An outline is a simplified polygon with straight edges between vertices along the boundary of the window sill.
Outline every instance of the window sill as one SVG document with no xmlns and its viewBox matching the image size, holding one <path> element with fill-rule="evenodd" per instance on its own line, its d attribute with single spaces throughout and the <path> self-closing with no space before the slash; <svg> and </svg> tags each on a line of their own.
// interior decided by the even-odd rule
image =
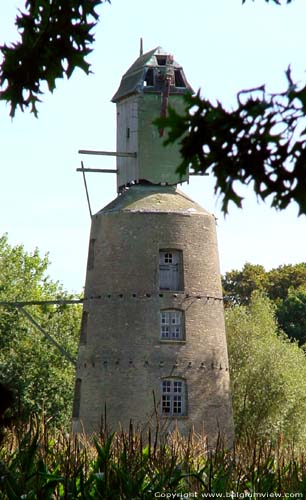
<svg viewBox="0 0 306 500">
<path fill-rule="evenodd" d="M 186 344 L 186 340 L 177 340 L 173 339 L 175 340 L 165 339 L 160 339 L 160 344 Z"/>
<path fill-rule="evenodd" d="M 182 416 L 176 415 L 177 416 L 170 415 L 172 416 L 164 415 L 159 416 L 164 420 L 186 420 L 188 419 L 188 415 L 180 415 Z"/>
</svg>

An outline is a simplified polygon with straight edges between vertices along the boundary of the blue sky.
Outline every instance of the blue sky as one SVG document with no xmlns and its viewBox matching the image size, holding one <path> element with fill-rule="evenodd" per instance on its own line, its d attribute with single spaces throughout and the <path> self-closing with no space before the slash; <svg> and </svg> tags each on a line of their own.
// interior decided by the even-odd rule
<svg viewBox="0 0 306 500">
<path fill-rule="evenodd" d="M 100 7 L 101 19 L 96 31 L 95 50 L 89 58 L 94 73 L 88 77 L 79 70 L 68 80 L 59 80 L 53 95 L 46 93 L 40 106 L 38 120 L 28 113 L 18 112 L 13 121 L 9 117 L 9 109 L 4 103 L 0 104 L 1 179 L 0 184 L 0 234 L 7 232 L 12 244 L 22 243 L 29 252 L 38 246 L 42 254 L 48 252 L 52 263 L 49 272 L 52 279 L 61 281 L 67 290 L 79 292 L 84 285 L 90 222 L 81 174 L 75 172 L 80 165 L 79 149 L 115 150 L 116 141 L 115 105 L 109 101 L 118 87 L 122 75 L 138 56 L 140 36 L 144 38 L 144 51 L 149 50 L 159 45 L 174 54 L 176 60 L 183 65 L 186 76 L 195 90 L 201 88 L 202 95 L 213 99 L 217 98 L 229 107 L 234 105 L 238 90 L 266 83 L 271 93 L 285 89 L 284 71 L 291 63 L 294 79 L 303 82 L 306 77 L 306 41 L 305 30 L 306 8 L 305 0 L 294 0 L 289 6 L 277 7 L 262 0 L 248 1 L 243 7 L 240 0 L 191 0 L 184 2 L 157 0 L 153 2 L 113 0 L 111 5 L 106 4 Z M 283 212 L 278 212 L 263 203 L 258 203 L 250 187 L 243 190 L 246 196 L 243 211 L 231 206 L 229 214 L 225 219 L 220 210 L 221 204 L 214 195 L 212 178 L 193 178 L 189 185 L 182 188 L 192 198 L 217 216 L 220 262 L 222 272 L 235 268 L 241 268 L 246 261 L 263 265 L 268 269 L 282 264 L 306 261 L 306 218 L 297 216 L 297 207 L 293 205 Z M 87 178 L 93 210 L 99 210 L 116 196 L 115 179 L 111 174 L 89 174 Z M 14 23 L 17 7 L 24 6 L 22 1 L 6 0 L 0 8 L 0 43 L 17 40 Z M 115 168 L 114 159 L 89 157 L 83 157 L 87 167 Z"/>
</svg>

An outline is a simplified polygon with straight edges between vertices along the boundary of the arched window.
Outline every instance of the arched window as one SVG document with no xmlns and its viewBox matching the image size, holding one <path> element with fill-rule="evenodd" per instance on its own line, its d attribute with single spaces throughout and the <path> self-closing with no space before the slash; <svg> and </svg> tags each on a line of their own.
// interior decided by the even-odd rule
<svg viewBox="0 0 306 500">
<path fill-rule="evenodd" d="M 167 310 L 160 310 L 160 340 L 184 340 L 185 338 L 184 317 L 184 313 L 180 310 L 171 309 Z"/>
<path fill-rule="evenodd" d="M 161 412 L 162 416 L 176 417 L 179 416 L 186 416 L 187 412 L 187 407 L 186 398 L 187 394 L 186 387 L 186 383 L 185 379 L 173 378 L 162 379 L 161 386 Z"/>
</svg>

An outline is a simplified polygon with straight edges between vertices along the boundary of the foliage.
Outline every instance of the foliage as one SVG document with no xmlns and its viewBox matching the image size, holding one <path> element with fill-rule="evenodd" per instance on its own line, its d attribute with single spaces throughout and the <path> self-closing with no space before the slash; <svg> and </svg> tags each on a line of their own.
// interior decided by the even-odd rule
<svg viewBox="0 0 306 500">
<path fill-rule="evenodd" d="M 62 354 L 23 316 L 17 307 L 8 306 L 0 308 L 0 381 L 8 385 L 15 391 L 15 407 L 14 412 L 22 412 L 23 418 L 27 418 L 34 411 L 45 411 L 46 415 L 53 418 L 55 422 L 64 424 L 70 422 L 74 371 L 73 365 L 63 358 Z M 13 247 L 8 244 L 7 237 L 3 235 L 0 239 L 0 301 L 6 302 L 40 300 L 67 299 L 71 298 L 58 283 L 52 282 L 45 274 L 49 263 L 47 257 L 41 258 L 37 250 L 32 253 L 27 253 L 21 245 Z M 76 358 L 77 340 L 81 312 L 79 306 L 62 306 L 45 305 L 41 306 L 27 306 L 26 309 L 35 319 L 72 357 Z"/>
<path fill-rule="evenodd" d="M 302 288 L 295 289 L 291 288 L 286 299 L 277 307 L 277 317 L 280 327 L 286 332 L 289 337 L 298 341 L 299 345 L 302 345 L 306 343 L 306 289 L 301 287 Z"/>
<path fill-rule="evenodd" d="M 226 300 L 231 304 L 249 304 L 253 290 L 258 290 L 264 293 L 277 304 L 281 303 L 288 295 L 290 289 L 297 289 L 306 285 L 306 263 L 282 265 L 268 271 L 261 265 L 246 263 L 241 270 L 233 270 L 226 273 L 222 279 L 223 289 Z"/>
<path fill-rule="evenodd" d="M 168 136 L 164 144 L 179 142 L 181 149 L 182 161 L 177 170 L 183 177 L 190 168 L 196 173 L 211 174 L 215 177 L 215 192 L 222 198 L 222 211 L 227 215 L 229 201 L 241 208 L 243 198 L 237 189 L 240 185 L 252 185 L 257 197 L 263 200 L 270 199 L 272 208 L 284 209 L 292 202 L 296 202 L 299 208 L 299 214 L 306 214 L 306 178 L 305 173 L 306 151 L 306 127 L 305 123 L 306 105 L 306 85 L 299 87 L 292 79 L 290 66 L 286 72 L 287 88 L 283 93 L 268 94 L 264 85 L 241 91 L 237 94 L 237 103 L 235 109 L 228 110 L 218 101 L 214 103 L 207 99 L 200 97 L 200 93 L 185 96 L 186 110 L 184 115 L 180 115 L 173 109 L 169 109 L 168 116 L 157 119 L 155 123 L 160 128 L 168 129 Z M 281 0 L 270 0 L 279 5 Z M 292 0 L 288 0 L 284 3 L 290 4 Z"/>
<path fill-rule="evenodd" d="M 230 365 L 231 369 L 231 390 L 233 399 L 234 417 L 237 436 L 252 436 L 270 439 L 282 434 L 285 441 L 305 442 L 306 434 L 306 417 L 305 413 L 306 395 L 306 359 L 302 350 L 279 332 L 272 303 L 266 298 L 254 292 L 249 306 L 236 306 L 226 310 L 226 319 Z"/>
<path fill-rule="evenodd" d="M 284 210 L 293 200 L 299 205 L 299 214 L 306 213 L 306 178 L 305 173 L 306 151 L 306 130 L 305 121 L 306 99 L 306 86 L 298 89 L 291 79 L 290 67 L 287 71 L 288 87 L 285 92 L 271 95 L 266 92 L 264 85 L 255 89 L 245 90 L 238 93 L 236 110 L 227 111 L 219 101 L 215 104 L 197 94 L 196 96 L 185 95 L 186 111 L 184 115 L 180 115 L 173 109 L 169 109 L 168 116 L 156 120 L 158 126 L 170 130 L 165 144 L 179 141 L 183 159 L 177 170 L 183 177 L 190 167 L 197 173 L 211 173 L 215 179 L 215 192 L 222 198 L 222 210 L 226 215 L 230 200 L 241 208 L 243 197 L 237 192 L 237 184 L 247 185 L 251 183 L 257 196 L 263 200 L 271 196 L 271 206 Z"/>
<path fill-rule="evenodd" d="M 100 436 L 90 442 L 83 436 L 73 437 L 62 433 L 50 432 L 46 426 L 41 427 L 33 426 L 26 432 L 8 435 L 7 444 L 0 450 L 0 490 L 3 500 L 26 498 L 30 500 L 39 498 L 63 500 L 69 498 L 73 500 L 79 499 L 102 498 L 106 500 L 124 499 L 146 500 L 167 495 L 184 498 L 192 492 L 195 498 L 212 494 L 251 496 L 255 493 L 277 493 L 281 496 L 290 493 L 296 493 L 295 498 L 302 498 L 306 491 L 306 471 L 304 457 L 291 448 L 287 449 L 279 444 L 272 446 L 258 442 L 236 443 L 232 450 L 226 450 L 220 440 L 214 450 L 207 451 L 205 438 L 191 433 L 187 439 L 177 433 L 166 436 L 156 433 L 156 439 L 152 443 L 150 431 L 146 436 L 131 430 L 126 434 L 122 432 L 109 435 L 102 429 Z"/>
<path fill-rule="evenodd" d="M 51 93 L 56 88 L 56 78 L 62 78 L 65 74 L 69 79 L 75 68 L 79 67 L 88 74 L 90 66 L 86 58 L 92 50 L 91 46 L 94 41 L 92 31 L 99 18 L 97 7 L 102 4 L 105 0 L 25 0 L 26 12 L 19 11 L 15 23 L 21 38 L 19 42 L 15 42 L 9 46 L 5 44 L 0 49 L 4 58 L 0 69 L 0 87 L 6 86 L 0 95 L 0 99 L 10 102 L 11 108 L 10 116 L 14 117 L 18 105 L 22 110 L 28 106 L 37 117 L 37 104 L 40 100 L 42 83 L 46 82 Z"/>
<path fill-rule="evenodd" d="M 297 340 L 300 346 L 306 342 L 306 273 L 306 263 L 301 263 L 293 265 L 282 265 L 267 272 L 263 266 L 246 263 L 241 270 L 233 270 L 226 273 L 222 279 L 226 307 L 233 305 L 246 305 L 250 303 L 252 294 L 255 290 L 264 294 L 272 300 L 276 307 L 276 316 L 282 330 L 292 339 Z"/>
<path fill-rule="evenodd" d="M 248 263 L 246 263 L 241 271 L 237 270 L 228 271 L 222 278 L 223 291 L 226 304 L 234 305 L 235 304 L 244 305 L 249 303 L 251 298 L 252 293 L 254 290 L 258 290 L 262 292 L 266 291 L 267 281 L 267 273 L 262 265 L 255 265 Z"/>
<path fill-rule="evenodd" d="M 306 85 L 300 87 L 292 80 L 290 66 L 286 72 L 288 87 L 283 93 L 268 94 L 263 86 L 239 92 L 236 109 L 227 111 L 219 101 L 215 104 L 199 95 L 186 97 L 186 114 L 180 117 L 174 110 L 169 110 L 169 116 L 157 119 L 158 128 L 169 128 L 167 143 L 180 141 L 183 160 L 178 170 L 183 176 L 191 166 L 196 172 L 211 173 L 215 178 L 215 191 L 223 198 L 222 209 L 227 214 L 230 200 L 241 208 L 243 197 L 237 192 L 237 184 L 252 184 L 256 195 L 263 200 L 270 198 L 272 207 L 283 210 L 293 201 L 298 204 L 300 214 L 306 214 L 306 178 L 305 174 L 306 146 L 305 137 Z M 99 18 L 96 8 L 107 0 L 26 0 L 26 12 L 20 12 L 15 20 L 22 40 L 9 46 L 5 45 L 0 48 L 3 58 L 0 70 L 0 99 L 10 102 L 11 108 L 10 114 L 13 118 L 18 105 L 22 110 L 28 106 L 37 117 L 37 104 L 40 100 L 42 84 L 46 82 L 51 93 L 55 88 L 57 78 L 70 77 L 77 66 L 89 74 L 89 64 L 85 59 L 92 50 L 91 46 L 94 41 L 92 31 Z M 281 0 L 269 0 L 281 6 Z"/>
</svg>

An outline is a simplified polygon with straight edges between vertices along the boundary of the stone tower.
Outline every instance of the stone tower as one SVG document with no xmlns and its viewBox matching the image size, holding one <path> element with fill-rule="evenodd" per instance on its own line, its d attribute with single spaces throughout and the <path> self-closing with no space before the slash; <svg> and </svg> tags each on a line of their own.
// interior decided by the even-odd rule
<svg viewBox="0 0 306 500">
<path fill-rule="evenodd" d="M 213 216 L 176 188 L 180 180 L 175 168 L 180 163 L 178 146 L 163 147 L 163 132 L 152 125 L 152 120 L 165 113 L 168 104 L 178 110 L 184 109 L 184 93 L 192 91 L 181 67 L 171 56 L 159 47 L 139 57 L 125 74 L 113 99 L 117 106 L 117 167 L 118 195 L 116 199 L 92 217 L 83 312 L 76 377 L 73 416 L 73 427 L 76 432 L 83 430 L 88 433 L 98 430 L 106 408 L 108 426 L 115 430 L 121 424 L 125 429 L 131 421 L 145 425 L 158 416 L 165 430 L 177 427 L 185 434 L 192 428 L 199 432 L 204 431 L 213 441 L 219 430 L 231 439 L 233 426 L 229 382 L 229 373 L 215 223 Z"/>
</svg>

